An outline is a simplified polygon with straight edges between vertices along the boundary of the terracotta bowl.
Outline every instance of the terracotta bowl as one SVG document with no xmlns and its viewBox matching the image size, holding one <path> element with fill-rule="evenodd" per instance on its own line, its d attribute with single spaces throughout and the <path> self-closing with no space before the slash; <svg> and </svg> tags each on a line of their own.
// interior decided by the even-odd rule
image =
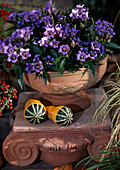
<svg viewBox="0 0 120 170">
<path fill-rule="evenodd" d="M 106 70 L 107 64 L 107 58 L 109 57 L 105 57 L 104 59 L 99 61 L 99 63 L 100 65 L 95 67 L 95 78 L 93 75 L 90 71 L 84 68 L 82 68 L 74 73 L 71 73 L 66 71 L 64 74 L 58 75 L 57 72 L 48 72 L 48 78 L 47 85 L 45 85 L 44 80 L 39 78 L 35 79 L 35 73 L 29 73 L 31 74 L 25 73 L 23 74 L 23 78 L 26 84 L 38 91 L 45 93 L 56 94 L 60 94 L 71 93 L 76 92 L 80 90 L 87 89 L 94 85 L 101 79 L 104 74 Z"/>
</svg>

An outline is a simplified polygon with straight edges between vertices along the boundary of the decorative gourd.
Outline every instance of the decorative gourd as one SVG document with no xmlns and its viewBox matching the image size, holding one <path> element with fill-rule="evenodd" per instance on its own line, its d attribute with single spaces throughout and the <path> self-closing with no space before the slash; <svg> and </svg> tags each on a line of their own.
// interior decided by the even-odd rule
<svg viewBox="0 0 120 170">
<path fill-rule="evenodd" d="M 73 118 L 73 114 L 70 108 L 69 108 L 65 106 L 56 106 L 58 107 L 52 106 L 46 106 L 46 110 L 48 115 L 48 118 L 53 120 L 53 121 L 59 125 L 63 126 L 70 125 L 68 124 L 72 123 Z"/>
<path fill-rule="evenodd" d="M 24 118 L 29 122 L 33 124 L 37 124 L 43 121 L 46 117 L 46 109 L 44 105 L 38 100 L 32 99 L 31 99 L 27 101 L 25 105 L 24 114 Z"/>
</svg>

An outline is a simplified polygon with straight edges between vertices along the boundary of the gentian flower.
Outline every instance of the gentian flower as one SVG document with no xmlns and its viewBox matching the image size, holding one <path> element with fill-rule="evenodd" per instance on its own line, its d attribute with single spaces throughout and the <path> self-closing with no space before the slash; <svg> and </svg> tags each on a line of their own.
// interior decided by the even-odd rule
<svg viewBox="0 0 120 170">
<path fill-rule="evenodd" d="M 63 20 L 65 16 L 63 15 L 57 15 L 58 19 L 58 21 L 59 21 Z"/>
<path fill-rule="evenodd" d="M 42 70 L 43 70 L 43 66 L 41 61 L 34 63 L 33 68 L 34 71 L 39 72 Z"/>
<path fill-rule="evenodd" d="M 29 54 L 29 50 L 31 50 L 27 48 L 27 49 L 20 48 L 20 55 L 21 55 L 23 60 L 25 60 L 29 57 L 31 57 L 31 54 Z"/>
<path fill-rule="evenodd" d="M 54 58 L 52 58 L 49 54 L 46 58 L 45 56 L 45 60 L 46 64 L 51 65 L 53 65 Z"/>
<path fill-rule="evenodd" d="M 80 62 L 85 62 L 86 58 L 88 58 L 88 54 L 87 56 L 86 53 L 79 51 L 77 55 L 77 58 L 75 59 L 82 61 Z"/>
<path fill-rule="evenodd" d="M 59 34 L 62 28 L 62 25 L 61 24 L 57 24 L 55 27 L 56 34 Z"/>
<path fill-rule="evenodd" d="M 12 54 L 17 48 L 18 47 L 14 46 L 10 43 L 9 42 L 7 50 L 8 56 Z"/>
<path fill-rule="evenodd" d="M 49 16 L 45 16 L 40 20 L 42 21 L 47 25 L 51 23 L 52 18 L 49 14 Z"/>
<path fill-rule="evenodd" d="M 34 56 L 33 62 L 39 61 L 40 54 L 37 54 L 35 55 Z"/>
<path fill-rule="evenodd" d="M 48 44 L 54 48 L 58 48 L 58 43 L 59 45 L 60 41 L 56 41 L 56 39 L 54 39 Z"/>
<path fill-rule="evenodd" d="M 52 37 L 53 39 L 55 34 L 56 34 L 55 29 L 54 27 L 45 27 L 46 31 L 45 30 L 44 35 L 48 36 L 48 38 Z"/>
<path fill-rule="evenodd" d="M 97 52 L 95 51 L 91 51 L 88 56 L 90 56 L 88 57 L 94 60 L 97 56 Z"/>
<path fill-rule="evenodd" d="M 8 16 L 8 20 L 16 21 L 16 17 L 17 13 L 15 12 L 14 12 Z"/>
<path fill-rule="evenodd" d="M 26 63 L 27 68 L 26 66 L 25 71 L 28 71 L 26 72 L 31 73 L 33 71 L 33 67 L 31 63 Z"/>
<path fill-rule="evenodd" d="M 70 17 L 72 17 L 74 19 L 82 19 L 80 20 L 85 21 L 90 18 L 88 16 L 88 12 L 87 8 L 84 7 L 84 3 L 82 6 L 78 5 L 77 5 L 75 9 L 72 9 L 72 14 L 71 12 Z"/>
<path fill-rule="evenodd" d="M 10 55 L 8 56 L 7 61 L 8 62 L 16 63 L 18 60 L 19 55 L 15 52 L 17 51 L 15 51 Z"/>
<path fill-rule="evenodd" d="M 94 50 L 100 51 L 101 45 L 98 41 L 93 41 L 95 42 L 91 42 L 91 49 Z"/>
<path fill-rule="evenodd" d="M 58 51 L 59 52 L 63 54 L 64 55 L 68 54 L 69 50 L 70 52 L 70 48 L 67 44 L 65 45 L 61 45 Z"/>
<path fill-rule="evenodd" d="M 75 37 L 78 31 L 79 33 L 79 30 L 77 30 L 74 28 L 70 29 L 69 30 L 70 34 L 71 32 L 71 37 Z"/>
<path fill-rule="evenodd" d="M 48 47 L 49 43 L 48 41 L 48 37 L 42 37 L 41 40 L 38 41 L 38 42 L 40 45 L 41 46 L 45 45 L 45 47 Z"/>
</svg>

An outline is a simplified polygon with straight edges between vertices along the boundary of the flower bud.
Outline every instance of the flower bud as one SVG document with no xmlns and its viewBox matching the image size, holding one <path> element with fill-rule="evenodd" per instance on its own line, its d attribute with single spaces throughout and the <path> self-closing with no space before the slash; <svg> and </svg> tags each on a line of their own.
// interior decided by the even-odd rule
<svg viewBox="0 0 120 170">
<path fill-rule="evenodd" d="M 72 48 L 75 48 L 75 44 L 76 45 L 74 40 L 72 40 L 71 45 Z"/>
</svg>

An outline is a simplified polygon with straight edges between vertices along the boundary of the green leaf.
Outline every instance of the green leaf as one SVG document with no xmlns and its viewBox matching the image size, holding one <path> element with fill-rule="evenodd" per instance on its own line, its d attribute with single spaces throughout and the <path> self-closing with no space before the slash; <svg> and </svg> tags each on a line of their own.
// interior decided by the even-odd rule
<svg viewBox="0 0 120 170">
<path fill-rule="evenodd" d="M 14 30 L 18 27 L 16 26 L 12 26 L 14 27 L 11 27 L 4 31 L 5 32 L 12 30 Z"/>
<path fill-rule="evenodd" d="M 46 52 L 46 47 L 44 45 L 42 49 L 43 54 L 47 53 Z"/>
<path fill-rule="evenodd" d="M 101 166 L 104 166 L 108 164 L 108 162 L 103 162 L 105 163 L 99 163 L 95 165 L 94 165 L 91 167 L 87 168 L 87 170 L 92 170 Z"/>
<path fill-rule="evenodd" d="M 19 69 L 19 66 L 14 66 L 12 67 L 6 69 L 8 70 L 15 70 Z"/>
<path fill-rule="evenodd" d="M 47 73 L 44 72 L 43 74 L 43 78 L 46 86 L 47 84 Z"/>
<path fill-rule="evenodd" d="M 20 84 L 21 89 L 23 89 L 23 75 L 21 74 L 19 79 L 18 80 L 19 86 Z"/>
<path fill-rule="evenodd" d="M 120 49 L 120 45 L 119 47 L 117 44 L 111 42 L 107 42 L 103 44 L 107 47 L 115 48 L 116 49 Z"/>
<path fill-rule="evenodd" d="M 36 73 L 35 78 L 36 80 L 39 75 L 39 73 Z"/>
<path fill-rule="evenodd" d="M 30 45 L 30 47 L 35 54 L 40 54 L 41 56 L 42 52 L 39 47 L 38 47 L 35 45 Z"/>
<path fill-rule="evenodd" d="M 94 64 L 93 63 L 89 63 L 88 67 L 92 73 L 95 78 L 95 71 Z"/>
<path fill-rule="evenodd" d="M 60 70 L 63 66 L 64 68 L 64 66 L 66 62 L 66 58 L 63 58 L 60 65 Z"/>
<path fill-rule="evenodd" d="M 20 66 L 17 70 L 16 68 L 16 71 L 18 83 L 20 86 L 22 90 L 23 88 L 23 77 L 21 69 L 21 68 Z"/>
<path fill-rule="evenodd" d="M 111 54 L 113 54 L 113 51 L 109 50 L 111 49 L 106 49 L 105 51 Z"/>
<path fill-rule="evenodd" d="M 56 52 L 57 51 L 51 50 L 50 50 L 50 54 L 56 58 L 58 58 L 58 56 Z"/>
</svg>

